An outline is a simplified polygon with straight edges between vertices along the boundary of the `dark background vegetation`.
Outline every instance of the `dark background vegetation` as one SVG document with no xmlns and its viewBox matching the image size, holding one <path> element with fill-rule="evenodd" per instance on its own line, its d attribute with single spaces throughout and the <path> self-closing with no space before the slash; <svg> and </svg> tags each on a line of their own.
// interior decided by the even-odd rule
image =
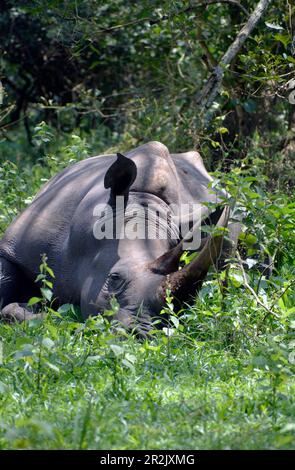
<svg viewBox="0 0 295 470">
<path fill-rule="evenodd" d="M 291 2 L 280 0 L 272 1 L 267 13 L 227 71 L 220 97 L 215 104 L 215 114 L 209 125 L 204 118 L 203 109 L 195 103 L 204 82 L 247 19 L 247 12 L 251 12 L 257 3 L 253 0 L 238 2 L 214 3 L 208 6 L 203 1 L 145 1 L 115 0 L 111 2 L 91 1 L 5 1 L 1 3 L 0 35 L 1 53 L 1 77 L 5 92 L 4 105 L 1 109 L 1 134 L 3 140 L 8 139 L 16 146 L 14 158 L 24 158 L 17 144 L 22 134 L 28 155 L 34 159 L 38 154 L 33 142 L 34 127 L 43 120 L 61 136 L 78 129 L 81 135 L 96 139 L 99 152 L 111 141 L 115 143 L 123 136 L 128 147 L 149 140 L 159 140 L 169 144 L 171 150 L 199 148 L 213 170 L 222 161 L 225 167 L 232 159 L 245 159 L 255 140 L 256 151 L 262 153 L 266 164 L 266 172 L 278 183 L 277 177 L 286 184 L 290 183 L 294 140 L 295 114 L 293 106 L 288 103 L 285 85 L 294 75 L 294 36 L 295 22 Z"/>
</svg>

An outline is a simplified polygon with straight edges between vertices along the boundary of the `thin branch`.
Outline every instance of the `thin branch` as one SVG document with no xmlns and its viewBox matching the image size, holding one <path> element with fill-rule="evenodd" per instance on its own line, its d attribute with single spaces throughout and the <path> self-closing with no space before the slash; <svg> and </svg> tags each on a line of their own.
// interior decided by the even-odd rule
<svg viewBox="0 0 295 470">
<path fill-rule="evenodd" d="M 235 0 L 209 0 L 196 4 L 198 5 L 194 5 L 198 7 L 203 6 L 208 6 L 212 4 L 216 4 L 221 3 L 233 5 L 239 8 L 248 16 L 249 16 L 249 12 L 248 11 L 239 1 Z"/>
<path fill-rule="evenodd" d="M 295 284 L 295 279 L 293 279 L 287 286 L 283 291 L 283 292 L 279 293 L 281 294 L 277 296 L 276 297 L 272 303 L 271 308 L 271 310 L 274 306 L 276 302 L 278 302 L 279 299 L 283 297 L 286 292 Z"/>
<path fill-rule="evenodd" d="M 257 285 L 256 290 L 257 296 L 259 293 L 260 285 L 263 277 L 274 264 L 274 260 L 272 260 L 270 264 L 266 265 L 263 270 L 262 269 Z"/>
<path fill-rule="evenodd" d="M 204 39 L 203 39 L 201 30 L 198 26 L 197 31 L 197 39 L 202 50 L 203 50 L 204 54 L 202 58 L 206 66 L 210 73 L 218 65 L 215 59 L 211 53 Z"/>
<path fill-rule="evenodd" d="M 114 32 L 123 28 L 140 24 L 147 22 L 153 25 L 166 21 L 174 17 L 184 13 L 190 13 L 195 11 L 195 9 L 203 8 L 215 4 L 227 4 L 235 6 L 241 9 L 245 14 L 245 15 L 249 16 L 249 12 L 247 10 L 239 1 L 235 0 L 205 0 L 197 3 L 193 2 L 187 8 L 178 10 L 176 12 L 156 18 L 151 18 L 149 15 L 143 18 L 135 19 L 125 23 L 119 24 L 102 29 L 96 30 L 96 34 L 100 34 Z M 71 21 L 75 21 L 77 19 L 75 17 L 71 18 L 67 18 L 63 17 L 62 19 Z"/>
<path fill-rule="evenodd" d="M 268 307 L 261 301 L 253 288 L 249 285 L 240 255 L 238 251 L 236 251 L 236 253 L 240 269 L 241 269 L 243 279 L 245 287 L 247 288 L 254 298 L 257 304 L 267 311 L 267 313 L 264 318 L 263 321 L 269 315 L 271 315 L 275 317 L 279 317 L 278 316 L 273 310 Z"/>
<path fill-rule="evenodd" d="M 236 38 L 221 59 L 220 63 L 217 65 L 202 89 L 197 98 L 197 104 L 205 108 L 209 108 L 218 94 L 221 86 L 225 70 L 236 56 L 247 39 L 269 6 L 272 0 L 260 0 L 255 9 L 244 26 L 238 34 Z"/>
</svg>

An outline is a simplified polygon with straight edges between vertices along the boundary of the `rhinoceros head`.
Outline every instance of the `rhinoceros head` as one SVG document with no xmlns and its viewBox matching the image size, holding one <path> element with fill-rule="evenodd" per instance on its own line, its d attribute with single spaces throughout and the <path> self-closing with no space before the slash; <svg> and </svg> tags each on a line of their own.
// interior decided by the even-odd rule
<svg viewBox="0 0 295 470">
<path fill-rule="evenodd" d="M 179 260 L 183 252 L 182 241 L 173 248 L 151 262 L 143 262 L 139 259 L 134 258 L 126 259 L 122 258 L 114 265 L 109 273 L 97 299 L 96 305 L 102 310 L 107 307 L 111 298 L 115 297 L 119 305 L 119 310 L 114 317 L 129 329 L 133 329 L 141 334 L 146 334 L 151 328 L 153 323 L 164 325 L 167 318 L 163 310 L 166 302 L 167 290 L 172 294 L 177 303 L 188 299 L 199 290 L 210 266 L 215 263 L 220 254 L 223 240 L 222 232 L 216 235 L 208 238 L 198 255 L 193 261 L 179 270 Z M 227 223 L 228 213 L 226 209 L 217 224 L 221 227 L 225 227 Z"/>
</svg>

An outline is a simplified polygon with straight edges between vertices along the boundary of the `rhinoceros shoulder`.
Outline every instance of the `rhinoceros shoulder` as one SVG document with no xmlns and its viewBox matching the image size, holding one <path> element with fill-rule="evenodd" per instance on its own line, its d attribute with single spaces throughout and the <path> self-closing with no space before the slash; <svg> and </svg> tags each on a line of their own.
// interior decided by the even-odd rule
<svg viewBox="0 0 295 470">
<path fill-rule="evenodd" d="M 174 154 L 170 154 L 178 171 L 182 175 L 187 175 L 195 180 L 201 184 L 207 184 L 213 180 L 209 174 L 204 164 L 203 160 L 201 156 L 198 152 L 194 151 L 187 152 Z"/>
</svg>

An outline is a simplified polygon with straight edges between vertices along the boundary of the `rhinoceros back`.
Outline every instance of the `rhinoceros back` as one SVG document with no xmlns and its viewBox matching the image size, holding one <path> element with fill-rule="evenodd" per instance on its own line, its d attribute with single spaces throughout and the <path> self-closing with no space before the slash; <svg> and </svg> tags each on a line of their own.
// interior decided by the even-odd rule
<svg viewBox="0 0 295 470">
<path fill-rule="evenodd" d="M 67 168 L 47 182 L 43 188 L 38 192 L 33 201 L 9 226 L 0 242 L 0 254 L 24 268 L 27 273 L 33 276 L 38 272 L 40 261 L 40 255 L 44 252 L 48 257 L 50 266 L 57 271 L 60 260 L 70 229 L 72 219 L 78 206 L 92 188 L 97 188 L 97 199 L 99 203 L 106 199 L 108 192 L 104 189 L 103 182 L 105 171 L 115 158 L 112 154 L 103 156 L 92 157 L 77 163 Z"/>
</svg>

